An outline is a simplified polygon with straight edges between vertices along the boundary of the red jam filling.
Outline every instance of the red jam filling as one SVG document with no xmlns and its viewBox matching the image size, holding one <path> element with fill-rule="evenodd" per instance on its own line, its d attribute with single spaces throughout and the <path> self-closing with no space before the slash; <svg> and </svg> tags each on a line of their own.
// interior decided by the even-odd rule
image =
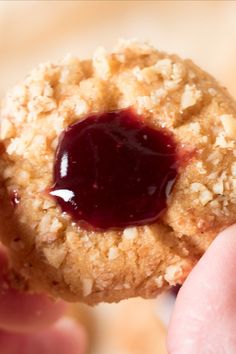
<svg viewBox="0 0 236 354">
<path fill-rule="evenodd" d="M 124 227 L 131 225 L 141 225 L 154 222 L 160 217 L 167 206 L 167 199 L 177 176 L 178 168 L 177 147 L 172 135 L 161 129 L 156 129 L 144 123 L 141 117 L 129 108 L 100 114 L 94 114 L 68 127 L 61 135 L 55 158 L 54 173 L 54 183 L 50 191 L 51 196 L 56 200 L 62 211 L 68 213 L 76 223 L 88 224 L 93 227 L 102 229 Z"/>
</svg>

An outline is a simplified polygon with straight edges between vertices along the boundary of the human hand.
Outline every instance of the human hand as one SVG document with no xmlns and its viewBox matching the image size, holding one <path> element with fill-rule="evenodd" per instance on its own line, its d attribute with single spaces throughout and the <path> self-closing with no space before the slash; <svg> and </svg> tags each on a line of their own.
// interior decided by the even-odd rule
<svg viewBox="0 0 236 354">
<path fill-rule="evenodd" d="M 0 354 L 84 354 L 86 346 L 85 334 L 82 328 L 69 319 L 61 318 L 65 314 L 66 304 L 60 301 L 53 302 L 45 296 L 24 294 L 10 288 L 5 278 L 4 273 L 6 273 L 7 263 L 7 259 L 4 250 L 0 247 Z"/>
<path fill-rule="evenodd" d="M 173 354 L 236 354 L 236 246 L 236 224 L 223 232 L 217 237 L 193 270 L 185 282 L 178 294 L 168 333 L 168 353 Z"/>
</svg>

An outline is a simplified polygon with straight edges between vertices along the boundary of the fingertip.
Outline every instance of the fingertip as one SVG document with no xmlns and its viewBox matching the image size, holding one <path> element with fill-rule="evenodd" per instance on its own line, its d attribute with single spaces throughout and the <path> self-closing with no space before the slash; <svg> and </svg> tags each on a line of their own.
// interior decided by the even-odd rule
<svg viewBox="0 0 236 354">
<path fill-rule="evenodd" d="M 1 353 L 8 354 L 40 354 L 44 353 L 51 354 L 85 354 L 87 350 L 87 341 L 85 333 L 83 329 L 71 319 L 62 319 L 52 327 L 46 330 L 29 334 L 16 333 L 1 331 L 0 332 Z"/>
<path fill-rule="evenodd" d="M 8 281 L 8 261 L 7 252 L 3 245 L 0 243 L 0 328 L 11 331 L 26 332 L 40 330 L 45 327 L 49 326 L 63 316 L 67 306 L 65 302 L 51 299 L 45 295 L 29 294 L 11 288 Z"/>
<path fill-rule="evenodd" d="M 58 320 L 65 313 L 67 305 L 63 302 L 49 299 L 47 296 L 21 293 L 14 289 L 8 288 L 0 289 L 0 328 L 10 331 L 25 332 L 29 332 L 41 330 L 42 328 L 47 327 Z"/>
<path fill-rule="evenodd" d="M 187 278 L 178 295 L 174 310 L 169 327 L 167 342 L 169 353 L 173 354 L 198 353 L 202 350 L 208 347 L 209 352 L 219 352 L 219 347 L 225 353 L 224 345 L 229 352 L 236 352 L 236 343 L 232 340 L 228 340 L 235 337 L 236 309 L 236 283 L 235 279 L 236 265 L 236 224 L 220 233 Z M 228 342 L 224 343 L 227 337 Z M 228 335 L 224 337 L 224 333 Z"/>
</svg>

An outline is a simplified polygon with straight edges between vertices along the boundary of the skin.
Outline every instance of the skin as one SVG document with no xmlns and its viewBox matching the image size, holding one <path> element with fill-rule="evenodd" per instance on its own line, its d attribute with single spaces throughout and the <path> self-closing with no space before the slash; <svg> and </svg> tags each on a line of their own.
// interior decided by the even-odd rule
<svg viewBox="0 0 236 354">
<path fill-rule="evenodd" d="M 5 251 L 1 247 L 0 252 L 0 343 L 1 353 L 8 354 L 67 354 L 85 354 L 86 350 L 86 338 L 84 330 L 76 323 L 71 319 L 61 317 L 65 314 L 66 304 L 60 301 L 55 302 L 42 295 L 31 295 L 21 293 L 9 287 L 5 276 L 7 265 L 7 259 Z"/>
<path fill-rule="evenodd" d="M 220 234 L 215 240 L 190 274 L 180 291 L 178 295 L 168 332 L 168 353 L 173 354 L 236 354 L 236 283 L 235 279 L 236 273 L 236 224 Z"/>
</svg>

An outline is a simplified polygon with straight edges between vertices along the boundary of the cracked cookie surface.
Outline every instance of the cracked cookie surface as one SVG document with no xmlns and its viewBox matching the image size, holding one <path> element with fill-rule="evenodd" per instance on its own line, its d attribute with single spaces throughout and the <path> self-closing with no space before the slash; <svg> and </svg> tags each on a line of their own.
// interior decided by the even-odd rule
<svg viewBox="0 0 236 354">
<path fill-rule="evenodd" d="M 93 304 L 103 301 L 111 302 L 134 296 L 152 297 L 169 286 L 182 283 L 193 266 L 218 233 L 236 220 L 236 104 L 224 88 L 219 85 L 214 79 L 190 61 L 158 51 L 149 45 L 126 41 L 119 44 L 111 54 L 102 49 L 98 49 L 91 60 L 81 60 L 70 55 L 57 64 L 46 63 L 33 70 L 25 80 L 8 92 L 3 105 L 1 127 L 2 153 L 0 162 L 1 172 L 1 221 L 0 229 L 3 241 L 10 251 L 13 269 L 26 289 L 39 292 L 43 291 L 70 301 L 82 301 Z M 180 146 L 192 155 L 182 167 L 169 199 L 166 212 L 153 224 L 106 231 L 87 230 L 75 223 L 66 213 L 62 213 L 56 202 L 44 191 L 52 185 L 54 157 L 60 134 L 70 125 L 95 112 L 101 113 L 131 107 L 149 124 L 156 129 L 165 128 L 171 132 Z"/>
</svg>

